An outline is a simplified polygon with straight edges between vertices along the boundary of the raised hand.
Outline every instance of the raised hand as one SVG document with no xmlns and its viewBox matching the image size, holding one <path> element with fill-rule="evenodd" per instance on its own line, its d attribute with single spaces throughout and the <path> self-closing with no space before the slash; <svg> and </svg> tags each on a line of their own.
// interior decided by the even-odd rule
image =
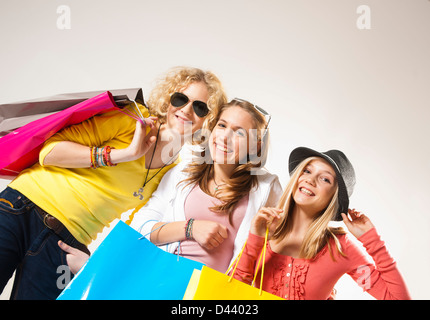
<svg viewBox="0 0 430 320">
<path fill-rule="evenodd" d="M 348 209 L 349 216 L 352 218 L 350 220 L 347 215 L 345 213 L 341 213 L 344 222 L 350 232 L 357 238 L 358 238 L 366 232 L 373 228 L 374 226 L 368 217 L 360 212 L 359 212 L 354 209 Z"/>
<path fill-rule="evenodd" d="M 154 122 L 158 119 L 154 117 L 144 118 L 145 124 L 144 124 L 139 121 L 136 122 L 136 129 L 132 141 L 127 149 L 130 153 L 134 159 L 131 160 L 134 160 L 141 158 L 146 153 L 154 142 L 155 142 L 156 138 L 155 136 L 151 136 L 146 134 L 146 126 L 154 127 Z"/>
<path fill-rule="evenodd" d="M 131 161 L 141 158 L 150 148 L 152 144 L 156 141 L 156 137 L 153 135 L 146 134 L 146 126 L 150 126 L 152 130 L 155 125 L 156 117 L 151 117 L 143 119 L 145 121 L 136 121 L 136 127 L 134 135 L 132 140 L 130 144 L 127 148 L 123 149 L 112 149 L 111 154 L 111 163 L 117 163 Z"/>
<path fill-rule="evenodd" d="M 281 218 L 280 214 L 284 211 L 282 209 L 263 207 L 258 212 L 254 217 L 251 226 L 251 233 L 259 236 L 264 237 L 266 233 L 266 228 L 269 227 L 269 238 L 273 234 Z"/>
</svg>

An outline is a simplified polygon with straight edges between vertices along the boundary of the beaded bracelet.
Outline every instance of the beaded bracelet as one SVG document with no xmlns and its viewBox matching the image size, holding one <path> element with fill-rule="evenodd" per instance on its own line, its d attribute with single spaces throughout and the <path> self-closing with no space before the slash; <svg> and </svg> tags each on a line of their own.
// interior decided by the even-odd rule
<svg viewBox="0 0 430 320">
<path fill-rule="evenodd" d="M 92 169 L 94 166 L 95 161 L 94 163 L 93 148 L 95 147 L 90 147 L 90 161 L 91 165 L 90 165 Z"/>
<path fill-rule="evenodd" d="M 114 149 L 115 148 L 108 146 L 102 147 L 104 148 L 92 147 L 90 149 L 90 154 L 91 168 L 95 169 L 101 166 L 117 166 L 111 162 L 110 155 L 112 149 Z"/>
<path fill-rule="evenodd" d="M 91 168 L 95 169 L 99 167 L 97 159 L 97 147 L 92 147 L 90 148 L 91 162 Z"/>
<path fill-rule="evenodd" d="M 109 146 L 105 146 L 107 147 L 103 148 L 104 152 L 103 154 L 105 162 L 107 166 L 116 166 L 116 164 L 113 164 L 111 161 L 110 154 L 112 149 L 116 149 L 114 148 Z"/>
<path fill-rule="evenodd" d="M 186 239 L 190 240 L 193 239 L 192 231 L 192 227 L 194 219 L 192 218 L 191 218 L 187 220 L 185 227 L 185 233 Z"/>
<path fill-rule="evenodd" d="M 106 165 L 103 160 L 103 149 L 105 148 L 98 148 L 98 161 L 101 167 L 102 166 L 106 166 Z"/>
</svg>

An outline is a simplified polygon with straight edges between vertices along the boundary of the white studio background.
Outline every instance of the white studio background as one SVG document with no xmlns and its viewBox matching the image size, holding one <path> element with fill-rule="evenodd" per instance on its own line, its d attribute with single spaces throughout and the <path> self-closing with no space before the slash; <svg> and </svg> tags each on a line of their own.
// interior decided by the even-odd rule
<svg viewBox="0 0 430 320">
<path fill-rule="evenodd" d="M 396 260 L 414 299 L 429 299 L 430 238 L 428 201 L 430 174 L 429 122 L 430 80 L 430 1 L 426 0 L 220 0 L 216 1 L 202 0 L 93 1 L 73 0 L 1 0 L 0 5 L 0 104 L 63 93 L 133 87 L 142 87 L 146 93 L 152 89 L 154 80 L 172 66 L 187 65 L 213 70 L 222 80 L 230 98 L 237 96 L 254 102 L 273 114 L 271 125 L 271 147 L 267 168 L 279 176 L 283 185 L 288 181 L 287 161 L 290 151 L 297 146 L 307 146 L 322 151 L 334 148 L 343 150 L 354 164 L 358 181 L 350 205 L 369 215 Z M 338 299 L 372 299 L 345 275 L 337 285 Z M 108 227 L 90 247 L 93 251 L 110 229 Z M 1 179 L 0 190 L 6 187 L 8 179 Z M 8 298 L 8 292 L 3 292 L 2 299 Z"/>
</svg>

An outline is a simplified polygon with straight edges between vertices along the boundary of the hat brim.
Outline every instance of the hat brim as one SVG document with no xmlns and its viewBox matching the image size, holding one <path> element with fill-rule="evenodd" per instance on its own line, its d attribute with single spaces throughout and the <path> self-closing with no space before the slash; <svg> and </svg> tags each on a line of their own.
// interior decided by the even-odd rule
<svg viewBox="0 0 430 320">
<path fill-rule="evenodd" d="M 298 147 L 291 152 L 289 159 L 289 170 L 290 176 L 295 168 L 304 160 L 310 157 L 314 157 L 314 156 L 322 158 L 328 162 L 332 167 L 335 171 L 338 185 L 338 203 L 339 207 L 333 220 L 338 221 L 343 221 L 341 213 L 347 213 L 349 206 L 349 198 L 346 186 L 341 173 L 338 168 L 337 164 L 330 157 L 325 154 L 309 148 L 303 147 Z"/>
</svg>

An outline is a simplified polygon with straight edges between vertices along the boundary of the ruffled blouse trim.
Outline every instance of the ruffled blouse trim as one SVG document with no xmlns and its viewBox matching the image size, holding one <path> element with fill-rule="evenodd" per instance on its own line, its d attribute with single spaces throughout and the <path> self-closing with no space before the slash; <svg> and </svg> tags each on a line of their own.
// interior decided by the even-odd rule
<svg viewBox="0 0 430 320">
<path fill-rule="evenodd" d="M 314 258 L 310 259 L 300 258 L 295 258 L 277 253 L 272 250 L 269 242 L 267 245 L 267 249 L 272 260 L 272 265 L 274 266 L 272 276 L 272 283 L 271 292 L 279 296 L 286 296 L 283 294 L 286 284 L 288 284 L 289 290 L 289 294 L 288 299 L 293 300 L 305 300 L 305 285 L 310 263 L 316 260 L 328 250 L 328 245 L 325 245 Z M 291 268 L 287 266 L 291 264 Z"/>
</svg>

